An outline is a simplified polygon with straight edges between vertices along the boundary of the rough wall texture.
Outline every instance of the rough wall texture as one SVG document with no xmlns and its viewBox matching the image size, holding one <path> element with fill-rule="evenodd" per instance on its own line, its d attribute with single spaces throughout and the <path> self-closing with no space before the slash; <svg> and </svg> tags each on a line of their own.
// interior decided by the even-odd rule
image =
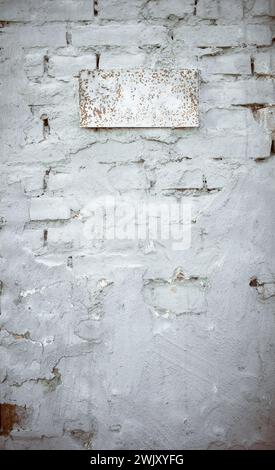
<svg viewBox="0 0 275 470">
<path fill-rule="evenodd" d="M 274 240 L 275 106 L 274 92 L 275 54 L 273 42 L 275 8 L 273 0 L 55 0 L 0 0 L 1 37 L 1 174 L 0 201 L 1 397 L 1 446 L 8 449 L 71 448 L 117 449 L 124 448 L 180 449 L 191 448 L 271 448 L 275 446 L 275 291 Z M 200 68 L 200 127 L 196 129 L 81 129 L 79 125 L 78 92 L 78 73 L 83 68 L 131 68 L 140 66 Z M 184 251 L 171 250 L 165 243 L 149 243 L 142 241 L 90 241 L 83 236 L 83 209 L 96 198 L 105 195 L 117 195 L 149 201 L 158 198 L 174 201 L 180 198 L 192 203 L 192 246 Z"/>
</svg>

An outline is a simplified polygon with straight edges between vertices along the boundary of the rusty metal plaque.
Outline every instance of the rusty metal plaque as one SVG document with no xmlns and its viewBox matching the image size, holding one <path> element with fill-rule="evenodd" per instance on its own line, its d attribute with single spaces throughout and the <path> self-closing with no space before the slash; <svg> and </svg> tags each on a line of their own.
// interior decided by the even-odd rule
<svg viewBox="0 0 275 470">
<path fill-rule="evenodd" d="M 143 69 L 121 70 L 99 70 L 85 70 L 80 73 L 79 84 L 80 112 L 80 123 L 81 127 L 105 128 L 116 127 L 199 127 L 198 105 L 199 87 L 198 71 L 190 69 Z"/>
</svg>

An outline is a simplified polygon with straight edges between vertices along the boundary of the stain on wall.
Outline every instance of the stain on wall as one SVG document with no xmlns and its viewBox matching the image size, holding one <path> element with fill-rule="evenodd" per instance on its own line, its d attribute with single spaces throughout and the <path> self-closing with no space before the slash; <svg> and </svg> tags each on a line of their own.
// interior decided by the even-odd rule
<svg viewBox="0 0 275 470">
<path fill-rule="evenodd" d="M 23 422 L 26 414 L 26 411 L 24 407 L 13 404 L 5 403 L 0 403 L 0 436 L 9 436 L 11 432 L 15 427 L 20 428 L 22 423 Z"/>
</svg>

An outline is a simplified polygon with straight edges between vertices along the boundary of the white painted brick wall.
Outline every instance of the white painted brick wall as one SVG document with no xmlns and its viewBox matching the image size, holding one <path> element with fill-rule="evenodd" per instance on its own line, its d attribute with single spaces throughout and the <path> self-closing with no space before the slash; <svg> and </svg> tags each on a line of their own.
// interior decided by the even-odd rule
<svg viewBox="0 0 275 470">
<path fill-rule="evenodd" d="M 26 419 L 6 435 L 0 435 L 0 447 L 4 449 L 102 449 L 274 448 L 274 295 L 275 275 L 273 239 L 274 229 L 275 124 L 274 117 L 274 0 L 99 0 L 95 6 L 92 0 L 0 0 L 1 169 L 0 174 L 0 295 L 1 407 L 10 404 L 25 408 Z M 180 129 L 87 129 L 79 128 L 78 76 L 82 68 L 168 67 L 200 68 L 200 127 Z M 85 229 L 93 205 L 107 196 L 115 196 L 131 204 L 161 202 L 191 204 L 192 226 L 190 247 L 183 251 L 172 250 L 169 240 L 92 240 Z"/>
<path fill-rule="evenodd" d="M 55 220 L 70 219 L 70 210 L 65 202 L 62 198 L 38 197 L 31 200 L 30 209 L 30 221 L 45 220 Z"/>
</svg>

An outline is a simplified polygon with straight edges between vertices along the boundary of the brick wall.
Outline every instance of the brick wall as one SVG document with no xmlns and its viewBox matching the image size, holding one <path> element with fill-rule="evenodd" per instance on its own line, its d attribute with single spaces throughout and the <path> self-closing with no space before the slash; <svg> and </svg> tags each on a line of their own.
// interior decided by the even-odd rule
<svg viewBox="0 0 275 470">
<path fill-rule="evenodd" d="M 8 449 L 121 448 L 183 449 L 188 448 L 274 448 L 275 405 L 274 334 L 275 326 L 274 221 L 275 125 L 274 72 L 275 3 L 270 0 L 2 0 L 0 4 L 1 115 L 0 268 L 1 406 L 12 419 L 1 433 L 1 446 Z M 200 68 L 200 127 L 193 129 L 86 129 L 79 127 L 78 75 L 81 68 L 101 68 L 166 67 Z M 150 201 L 158 199 L 189 202 L 192 206 L 192 232 L 190 249 L 173 251 L 166 243 L 140 240 L 88 240 L 83 234 L 86 207 L 93 201 L 107 195 Z"/>
</svg>

